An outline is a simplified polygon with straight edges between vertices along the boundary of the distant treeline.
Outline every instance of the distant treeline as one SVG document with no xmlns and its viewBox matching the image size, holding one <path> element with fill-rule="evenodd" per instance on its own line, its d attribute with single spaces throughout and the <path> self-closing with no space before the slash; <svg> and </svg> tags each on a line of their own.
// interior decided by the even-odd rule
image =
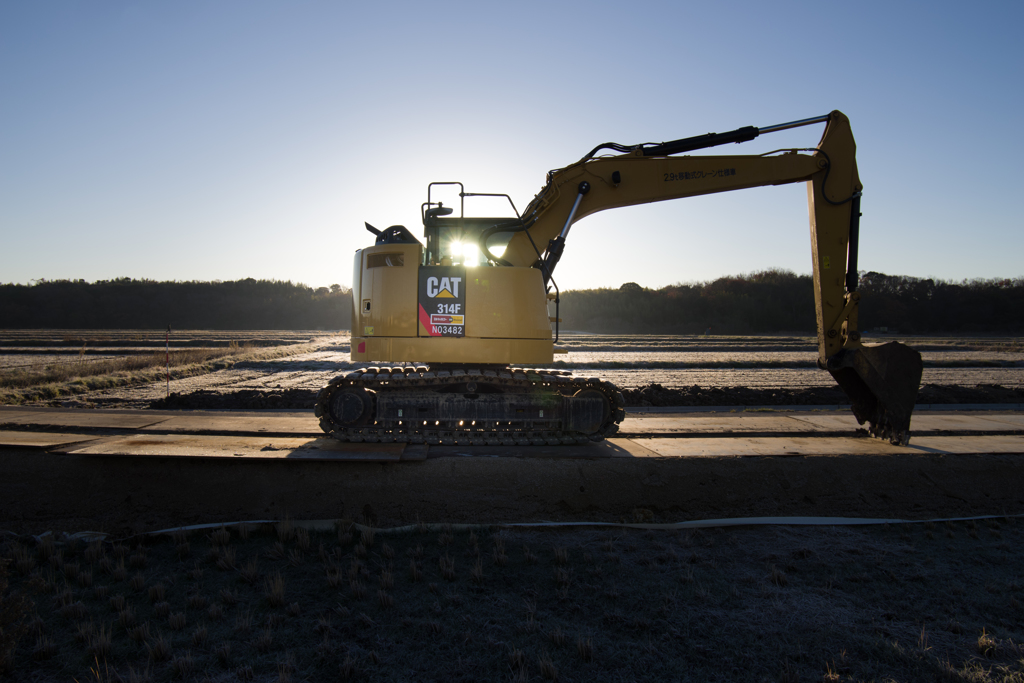
<svg viewBox="0 0 1024 683">
<path fill-rule="evenodd" d="M 710 282 L 672 285 L 655 291 L 629 282 L 619 288 L 567 291 L 561 295 L 560 315 L 563 329 L 606 333 L 699 334 L 710 330 L 714 334 L 753 334 L 783 332 L 816 332 L 813 283 L 811 275 L 797 275 L 789 271 L 772 269 L 747 275 L 720 278 Z M 860 276 L 860 326 L 863 331 L 884 328 L 906 334 L 951 333 L 976 333 L 1019 334 L 1024 332 L 1024 278 L 953 282 L 868 272 Z"/>
<path fill-rule="evenodd" d="M 160 329 L 169 326 L 179 329 L 266 329 L 270 330 L 303 329 L 337 330 L 350 328 L 351 302 L 349 290 L 338 285 L 314 289 L 305 285 L 279 281 L 248 279 L 224 282 L 163 282 L 121 278 L 90 283 L 80 280 L 37 281 L 30 285 L 0 284 L 0 329 Z"/>
<path fill-rule="evenodd" d="M 0 329 L 159 329 L 170 325 L 178 329 L 350 329 L 351 291 L 338 285 L 316 289 L 291 282 L 249 279 L 225 282 L 160 282 L 124 278 L 107 281 L 37 281 L 30 285 L 0 285 Z M 607 333 L 684 334 L 754 334 L 784 332 L 813 333 L 816 328 L 812 277 L 781 270 L 768 270 L 708 282 L 672 285 L 655 291 L 630 282 L 618 288 L 566 291 L 560 298 L 561 329 Z M 862 330 L 884 328 L 906 334 L 949 333 L 1024 334 L 1024 278 L 962 281 L 958 283 L 868 272 L 860 276 Z"/>
</svg>

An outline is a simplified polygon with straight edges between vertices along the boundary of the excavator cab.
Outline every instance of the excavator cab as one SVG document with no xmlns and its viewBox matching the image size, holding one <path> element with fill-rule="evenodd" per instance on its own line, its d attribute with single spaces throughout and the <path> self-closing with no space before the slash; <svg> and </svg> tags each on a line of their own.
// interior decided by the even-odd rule
<svg viewBox="0 0 1024 683">
<path fill-rule="evenodd" d="M 491 265 L 495 258 L 500 257 L 513 232 L 521 228 L 521 220 L 517 217 L 465 217 L 464 198 L 469 197 L 508 197 L 506 195 L 475 193 L 466 193 L 461 182 L 435 182 L 429 184 L 427 201 L 421 206 L 426 242 L 423 265 L 462 265 L 468 267 Z M 459 186 L 460 210 L 458 216 L 453 216 L 454 209 L 431 199 L 434 186 L 455 185 Z M 509 226 L 508 232 L 501 231 L 501 226 Z"/>
</svg>

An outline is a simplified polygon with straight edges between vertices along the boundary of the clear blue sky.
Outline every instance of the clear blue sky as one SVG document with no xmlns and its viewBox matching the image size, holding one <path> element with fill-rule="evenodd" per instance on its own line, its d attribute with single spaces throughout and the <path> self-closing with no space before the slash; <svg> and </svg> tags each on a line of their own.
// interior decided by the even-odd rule
<svg viewBox="0 0 1024 683">
<path fill-rule="evenodd" d="M 362 221 L 382 227 L 402 222 L 420 235 L 419 208 L 431 180 L 462 180 L 470 191 L 510 193 L 521 209 L 540 188 L 546 171 L 576 160 L 598 143 L 659 141 L 750 125 L 761 127 L 842 109 L 852 121 L 864 186 L 861 268 L 889 273 L 950 279 L 1024 276 L 1024 225 L 1018 205 L 1021 188 L 1024 4 L 1007 2 L 646 2 L 384 3 L 216 1 L 100 2 L 0 2 L 0 282 L 128 277 L 165 280 L 271 278 L 321 285 L 351 283 L 351 252 L 371 242 Z M 805 188 L 795 184 L 604 212 L 576 224 L 556 276 L 563 290 L 634 282 L 652 287 L 774 267 L 811 272 Z M 784 146 L 814 146 L 822 127 L 775 134 L 721 153 L 757 153 Z"/>
</svg>

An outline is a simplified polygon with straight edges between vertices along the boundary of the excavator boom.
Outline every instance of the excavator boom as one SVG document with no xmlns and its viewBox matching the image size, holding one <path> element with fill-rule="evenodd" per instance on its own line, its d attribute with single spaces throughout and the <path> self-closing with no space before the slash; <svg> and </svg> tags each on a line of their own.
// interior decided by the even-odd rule
<svg viewBox="0 0 1024 683">
<path fill-rule="evenodd" d="M 574 165 L 551 172 L 546 185 L 522 214 L 524 230 L 513 235 L 501 258 L 510 265 L 538 265 L 549 281 L 560 257 L 571 225 L 587 216 L 611 208 L 755 187 L 802 182 L 807 184 L 818 339 L 818 365 L 828 369 L 853 402 L 853 410 L 860 423 L 870 422 L 872 433 L 900 444 L 909 440 L 909 424 L 923 368 L 919 353 L 896 342 L 875 347 L 862 344 L 858 323 L 857 261 L 862 187 L 856 165 L 856 147 L 848 118 L 836 110 L 828 115 L 760 129 L 750 126 L 722 134 L 711 134 L 649 146 L 601 145 Z M 761 134 L 827 121 L 827 126 L 816 149 L 788 150 L 754 156 L 673 156 L 669 155 L 735 142 L 746 142 Z M 595 157 L 596 152 L 610 148 L 625 154 Z M 546 245 L 545 253 L 538 253 L 536 245 Z"/>
</svg>

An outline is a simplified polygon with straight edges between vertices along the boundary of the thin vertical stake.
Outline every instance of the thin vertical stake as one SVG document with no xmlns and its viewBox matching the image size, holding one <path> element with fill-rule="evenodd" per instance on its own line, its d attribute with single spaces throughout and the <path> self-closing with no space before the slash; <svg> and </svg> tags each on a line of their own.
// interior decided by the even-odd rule
<svg viewBox="0 0 1024 683">
<path fill-rule="evenodd" d="M 170 326 L 169 324 L 166 331 L 165 344 L 165 351 L 166 373 L 166 396 L 169 397 L 169 382 L 170 378 L 169 371 L 169 342 Z"/>
</svg>

